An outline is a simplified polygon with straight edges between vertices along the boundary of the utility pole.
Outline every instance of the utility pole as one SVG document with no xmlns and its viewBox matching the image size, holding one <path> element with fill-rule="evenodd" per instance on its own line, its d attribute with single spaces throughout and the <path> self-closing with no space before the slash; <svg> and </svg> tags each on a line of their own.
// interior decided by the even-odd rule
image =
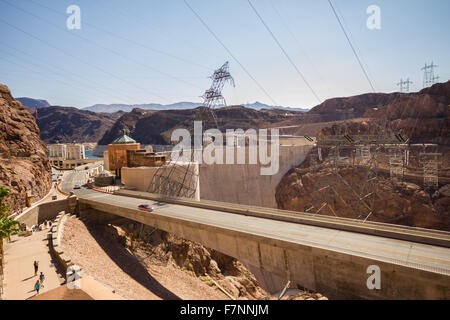
<svg viewBox="0 0 450 320">
<path fill-rule="evenodd" d="M 435 63 L 433 62 L 429 65 L 428 66 L 425 62 L 425 66 L 420 70 L 424 70 L 423 87 L 425 88 L 433 85 L 438 80 L 439 76 L 435 76 L 434 73 L 434 68 L 438 66 L 433 64 Z"/>
<path fill-rule="evenodd" d="M 410 81 L 409 76 L 405 81 L 401 78 L 400 82 L 396 85 L 399 86 L 400 86 L 400 92 L 403 93 L 409 93 L 409 85 L 413 83 L 413 82 Z"/>
</svg>

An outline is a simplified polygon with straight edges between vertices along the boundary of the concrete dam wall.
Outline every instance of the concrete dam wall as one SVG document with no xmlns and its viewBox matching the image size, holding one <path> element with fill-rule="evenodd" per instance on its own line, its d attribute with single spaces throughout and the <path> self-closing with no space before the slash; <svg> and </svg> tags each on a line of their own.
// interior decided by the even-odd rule
<svg viewBox="0 0 450 320">
<path fill-rule="evenodd" d="M 198 165 L 199 175 L 196 199 L 216 201 L 273 208 L 277 207 L 275 196 L 275 191 L 277 186 L 283 177 L 290 169 L 298 166 L 302 163 L 313 146 L 310 144 L 304 144 L 282 145 L 279 146 L 279 157 L 271 161 L 278 161 L 278 171 L 272 175 L 263 175 L 261 170 L 271 165 L 262 165 L 260 159 L 251 164 L 249 160 L 249 148 L 234 147 L 234 161 L 227 161 L 234 164 L 227 164 L 226 158 L 227 152 L 227 148 L 222 148 L 223 164 L 214 163 L 210 164 L 203 163 Z M 125 185 L 139 191 L 147 191 L 150 183 L 156 171 L 157 167 L 138 167 L 136 168 L 122 168 L 122 181 Z M 245 159 L 244 164 L 238 164 L 238 152 L 239 148 L 245 153 Z"/>
<path fill-rule="evenodd" d="M 300 165 L 305 159 L 313 145 L 279 145 L 279 169 L 277 173 L 273 175 L 261 175 L 261 168 L 264 167 L 260 163 L 254 164 L 225 164 L 200 165 L 200 199 L 266 207 L 277 208 L 275 196 L 275 191 L 277 186 L 285 174 L 291 169 Z"/>
<path fill-rule="evenodd" d="M 237 160 L 239 147 L 235 148 L 233 164 L 226 164 L 227 147 L 222 149 L 223 159 L 223 164 L 209 164 L 203 163 L 199 165 L 199 184 L 196 199 L 217 201 L 256 206 L 273 208 L 277 207 L 275 196 L 275 189 L 283 177 L 289 170 L 298 166 L 302 163 L 313 146 L 310 144 L 295 144 L 291 145 L 279 145 L 278 171 L 272 175 L 262 175 L 261 170 L 268 167 L 270 165 L 262 165 L 259 160 L 254 164 L 250 164 L 249 157 L 249 148 L 244 148 L 245 154 L 245 164 L 238 164 Z M 136 168 L 122 168 L 122 181 L 125 185 L 139 191 L 147 191 L 150 183 L 156 171 L 157 167 L 138 167 Z"/>
</svg>

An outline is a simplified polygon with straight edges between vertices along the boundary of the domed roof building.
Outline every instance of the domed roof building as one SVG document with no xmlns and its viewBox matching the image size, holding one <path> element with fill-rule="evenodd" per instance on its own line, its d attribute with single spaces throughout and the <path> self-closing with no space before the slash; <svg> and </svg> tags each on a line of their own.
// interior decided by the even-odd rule
<svg viewBox="0 0 450 320">
<path fill-rule="evenodd" d="M 136 144 L 137 142 L 133 139 L 130 137 L 126 135 L 126 130 L 124 129 L 123 128 L 122 135 L 113 141 L 112 144 Z"/>
<path fill-rule="evenodd" d="M 138 150 L 141 148 L 140 143 L 138 143 L 133 139 L 131 137 L 127 136 L 125 130 L 123 130 L 122 135 L 113 141 L 112 143 L 108 145 L 108 160 L 109 164 L 108 169 L 116 174 L 117 178 L 121 176 L 121 168 L 127 167 L 127 150 Z"/>
</svg>

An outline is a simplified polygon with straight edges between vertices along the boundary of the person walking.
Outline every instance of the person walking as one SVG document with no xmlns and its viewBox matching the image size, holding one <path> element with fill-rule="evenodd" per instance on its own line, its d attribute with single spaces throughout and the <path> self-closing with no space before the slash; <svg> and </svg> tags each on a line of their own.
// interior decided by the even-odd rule
<svg viewBox="0 0 450 320">
<path fill-rule="evenodd" d="M 38 261 L 34 261 L 34 266 L 35 276 L 36 276 L 38 271 L 39 263 Z"/>
<path fill-rule="evenodd" d="M 42 288 L 44 287 L 43 283 L 45 279 L 45 274 L 44 276 L 43 272 L 41 272 L 39 278 L 40 284 Z"/>
<path fill-rule="evenodd" d="M 38 295 L 39 293 L 40 287 L 40 283 L 38 279 L 35 284 L 35 289 L 37 293 L 35 294 Z"/>
</svg>

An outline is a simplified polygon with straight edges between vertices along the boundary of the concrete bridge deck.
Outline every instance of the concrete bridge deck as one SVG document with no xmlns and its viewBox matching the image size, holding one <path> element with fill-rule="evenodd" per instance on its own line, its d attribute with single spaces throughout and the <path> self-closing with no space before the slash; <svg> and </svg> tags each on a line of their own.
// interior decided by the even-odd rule
<svg viewBox="0 0 450 320">
<path fill-rule="evenodd" d="M 83 189 L 75 192 L 78 197 L 80 214 L 99 222 L 111 221 L 114 216 L 119 216 L 159 228 L 183 238 L 197 242 L 231 256 L 261 272 L 276 275 L 280 283 L 266 283 L 266 287 L 281 288 L 287 280 L 312 290 L 316 290 L 332 298 L 439 299 L 450 299 L 450 248 L 415 242 L 286 221 L 279 221 L 265 218 L 169 203 L 158 203 L 154 201 L 100 193 L 90 190 Z M 369 290 L 366 285 L 368 277 L 367 268 L 372 265 L 380 266 L 381 274 L 381 290 Z M 137 206 L 142 203 L 151 203 L 156 209 L 151 213 L 138 210 Z M 448 233 L 436 232 L 442 236 L 449 237 Z"/>
</svg>

